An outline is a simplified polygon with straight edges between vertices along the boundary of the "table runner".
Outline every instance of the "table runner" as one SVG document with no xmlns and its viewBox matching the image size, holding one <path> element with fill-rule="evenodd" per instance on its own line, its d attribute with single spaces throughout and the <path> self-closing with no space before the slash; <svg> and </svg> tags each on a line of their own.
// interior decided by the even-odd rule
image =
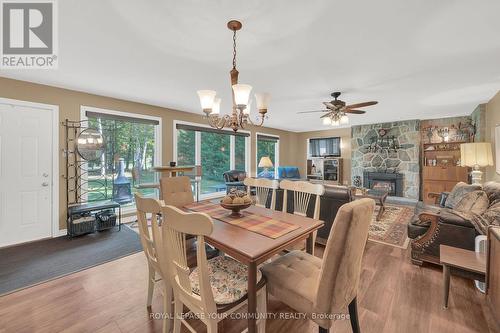
<svg viewBox="0 0 500 333">
<path fill-rule="evenodd" d="M 209 202 L 200 202 L 187 205 L 186 208 L 192 211 L 205 213 L 213 218 L 263 235 L 270 238 L 275 239 L 280 237 L 290 232 L 299 228 L 299 226 L 271 218 L 272 217 L 263 216 L 253 213 L 241 211 L 243 217 L 231 217 L 230 214 L 232 212 L 215 203 Z"/>
</svg>

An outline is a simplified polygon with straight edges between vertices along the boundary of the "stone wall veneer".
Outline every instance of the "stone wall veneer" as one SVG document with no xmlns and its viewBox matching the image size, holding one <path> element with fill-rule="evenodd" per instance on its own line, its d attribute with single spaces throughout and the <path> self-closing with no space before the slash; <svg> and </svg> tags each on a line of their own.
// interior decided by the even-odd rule
<svg viewBox="0 0 500 333">
<path fill-rule="evenodd" d="M 352 177 L 359 176 L 363 179 L 363 171 L 378 172 L 398 172 L 404 174 L 404 197 L 418 200 L 419 196 L 420 168 L 420 120 L 405 121 L 367 125 L 353 126 L 351 136 Z M 386 129 L 387 133 L 385 137 L 395 136 L 396 142 L 401 148 L 396 151 L 384 149 L 378 152 L 370 152 L 369 147 L 373 140 L 379 137 L 378 129 Z"/>
</svg>

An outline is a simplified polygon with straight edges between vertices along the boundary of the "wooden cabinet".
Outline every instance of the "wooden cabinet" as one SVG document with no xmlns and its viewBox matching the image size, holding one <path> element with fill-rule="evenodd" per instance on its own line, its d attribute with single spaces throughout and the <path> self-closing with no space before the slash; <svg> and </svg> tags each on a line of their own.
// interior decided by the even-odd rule
<svg viewBox="0 0 500 333">
<path fill-rule="evenodd" d="M 434 192 L 438 193 L 446 191 L 451 191 L 455 184 L 461 181 L 467 183 L 469 170 L 467 167 L 451 166 L 424 166 L 422 174 L 423 185 L 422 183 L 423 198 L 422 198 L 425 203 L 434 203 L 434 198 L 429 198 L 428 195 L 430 192 Z"/>
</svg>

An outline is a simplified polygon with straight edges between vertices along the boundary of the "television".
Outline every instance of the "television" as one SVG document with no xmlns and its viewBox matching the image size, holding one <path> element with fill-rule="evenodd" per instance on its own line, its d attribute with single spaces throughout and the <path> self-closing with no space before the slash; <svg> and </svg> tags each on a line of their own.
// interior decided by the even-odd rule
<svg viewBox="0 0 500 333">
<path fill-rule="evenodd" d="M 319 138 L 309 139 L 309 153 L 310 157 L 340 157 L 341 155 L 340 141 L 340 137 L 330 137 L 328 138 Z"/>
</svg>

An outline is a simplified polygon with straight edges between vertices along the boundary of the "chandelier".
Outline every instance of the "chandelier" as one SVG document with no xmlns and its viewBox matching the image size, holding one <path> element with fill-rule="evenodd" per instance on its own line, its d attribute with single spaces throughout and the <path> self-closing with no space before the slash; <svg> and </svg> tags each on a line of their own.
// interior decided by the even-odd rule
<svg viewBox="0 0 500 333">
<path fill-rule="evenodd" d="M 336 112 L 332 112 L 324 117 L 322 123 L 325 125 L 329 125 L 336 126 L 345 125 L 349 123 L 349 119 L 345 112 L 339 111 L 334 111 Z"/>
<path fill-rule="evenodd" d="M 232 67 L 230 74 L 232 89 L 232 111 L 231 115 L 220 116 L 220 109 L 221 99 L 217 97 L 216 91 L 212 90 L 198 90 L 197 93 L 199 97 L 201 106 L 210 126 L 217 129 L 221 129 L 225 127 L 230 127 L 236 133 L 240 128 L 243 130 L 248 123 L 257 126 L 262 126 L 266 117 L 270 96 L 268 93 L 255 93 L 256 104 L 259 114 L 256 118 L 255 124 L 250 118 L 250 111 L 251 101 L 249 101 L 252 86 L 245 84 L 238 84 L 238 77 L 239 73 L 236 67 L 236 32 L 242 28 L 241 22 L 234 20 L 227 22 L 227 27 L 233 31 L 233 58 Z"/>
</svg>

